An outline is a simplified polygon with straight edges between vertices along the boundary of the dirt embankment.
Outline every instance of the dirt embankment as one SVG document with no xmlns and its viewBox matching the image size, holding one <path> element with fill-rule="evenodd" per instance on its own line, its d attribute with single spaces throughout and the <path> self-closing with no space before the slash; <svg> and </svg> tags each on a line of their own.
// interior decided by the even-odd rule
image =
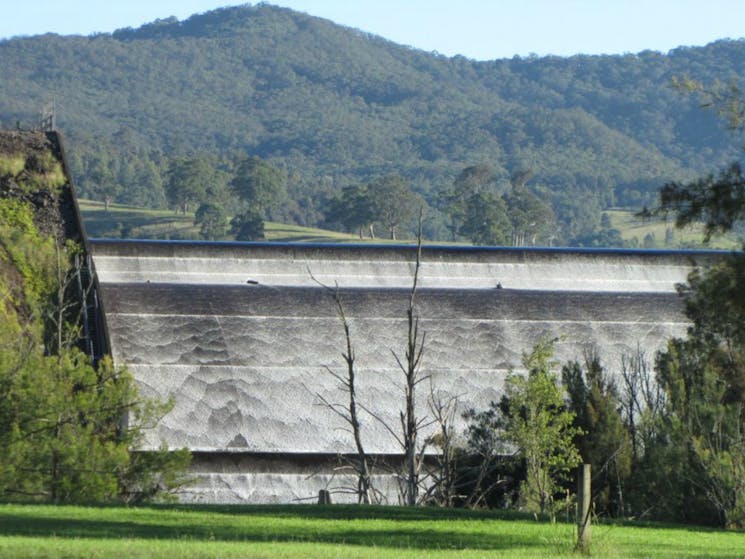
<svg viewBox="0 0 745 559">
<path fill-rule="evenodd" d="M 29 202 L 34 208 L 34 220 L 36 225 L 43 234 L 53 234 L 61 241 L 67 239 L 82 242 L 81 230 L 74 204 L 71 184 L 62 151 L 59 135 L 54 132 L 20 131 L 0 131 L 0 198 L 11 198 Z"/>
</svg>

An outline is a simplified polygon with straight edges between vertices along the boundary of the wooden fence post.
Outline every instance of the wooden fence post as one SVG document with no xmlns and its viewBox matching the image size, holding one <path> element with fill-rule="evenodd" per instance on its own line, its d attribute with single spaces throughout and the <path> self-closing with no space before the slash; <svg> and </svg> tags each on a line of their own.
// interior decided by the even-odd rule
<svg viewBox="0 0 745 559">
<path fill-rule="evenodd" d="M 578 485 L 577 502 L 577 521 L 578 533 L 577 548 L 585 552 L 589 552 L 591 528 L 591 464 L 583 464 L 580 470 Z"/>
</svg>

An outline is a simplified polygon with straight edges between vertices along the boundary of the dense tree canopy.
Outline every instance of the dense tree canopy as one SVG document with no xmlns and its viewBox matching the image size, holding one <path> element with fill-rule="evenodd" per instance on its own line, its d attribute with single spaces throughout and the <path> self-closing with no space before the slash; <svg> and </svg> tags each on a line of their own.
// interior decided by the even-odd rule
<svg viewBox="0 0 745 559">
<path fill-rule="evenodd" d="M 387 229 L 390 239 L 396 239 L 396 233 L 398 228 L 414 218 L 420 201 L 403 179 L 397 175 L 389 175 L 373 180 L 366 188 L 367 196 L 374 220 L 379 222 Z"/>
<path fill-rule="evenodd" d="M 624 516 L 624 482 L 631 472 L 632 462 L 632 447 L 629 433 L 620 413 L 621 403 L 620 391 L 613 373 L 604 369 L 596 350 L 587 354 L 582 365 L 577 360 L 562 366 L 562 382 L 568 393 L 570 410 L 575 414 L 575 426 L 579 429 L 575 441 L 583 462 L 591 465 L 593 474 L 593 489 L 596 513 L 617 516 Z"/>
<path fill-rule="evenodd" d="M 219 204 L 202 203 L 195 213 L 195 224 L 200 225 L 200 234 L 203 239 L 210 240 L 218 240 L 225 236 L 227 229 L 227 216 L 224 209 Z"/>
<path fill-rule="evenodd" d="M 676 454 L 678 479 L 688 480 L 689 492 L 714 510 L 722 524 L 735 527 L 745 526 L 745 415 L 745 254 L 738 252 L 712 268 L 694 271 L 679 289 L 685 300 L 686 313 L 692 324 L 685 338 L 671 340 L 666 350 L 657 356 L 657 379 L 666 396 L 662 425 L 666 436 L 662 451 Z M 679 226 L 699 220 L 706 224 L 705 237 L 737 228 L 745 219 L 745 185 L 739 163 L 732 163 L 721 173 L 693 181 L 668 183 L 661 190 L 657 213 L 673 212 Z M 727 118 L 735 131 L 743 131 L 742 108 L 745 104 L 737 89 L 731 90 L 724 97 L 714 92 L 712 106 Z"/>
<path fill-rule="evenodd" d="M 326 223 L 330 225 L 339 224 L 349 231 L 358 231 L 361 239 L 364 229 L 372 226 L 375 219 L 372 205 L 367 187 L 363 185 L 353 184 L 343 188 L 340 194 L 329 201 L 326 213 Z"/>
<path fill-rule="evenodd" d="M 234 216 L 230 223 L 230 227 L 231 234 L 235 235 L 236 240 L 241 241 L 252 241 L 263 240 L 265 235 L 265 226 L 263 218 L 260 212 L 254 208 L 250 208 L 245 211 Z"/>
<path fill-rule="evenodd" d="M 184 214 L 188 211 L 191 204 L 195 204 L 207 197 L 207 191 L 213 172 L 212 168 L 204 158 L 183 158 L 173 160 L 168 169 L 168 181 L 166 185 L 166 195 L 170 204 Z"/>
<path fill-rule="evenodd" d="M 478 245 L 510 245 L 514 239 L 511 234 L 513 228 L 508 214 L 508 210 L 503 198 L 491 192 L 473 194 L 467 199 L 462 216 L 462 223 L 458 229 L 458 233 Z"/>
<path fill-rule="evenodd" d="M 237 163 L 234 176 L 230 184 L 235 194 L 250 207 L 263 214 L 274 208 L 279 202 L 284 200 L 286 195 L 286 179 L 275 167 L 255 156 L 249 156 L 242 159 Z"/>
<path fill-rule="evenodd" d="M 699 111 L 695 101 L 666 86 L 674 76 L 687 75 L 706 82 L 745 74 L 744 44 L 739 41 L 723 41 L 701 48 L 680 48 L 666 54 L 651 52 L 614 56 L 535 57 L 477 61 L 422 52 L 286 9 L 262 4 L 221 9 L 180 21 L 171 18 L 137 28 L 84 37 L 38 36 L 0 41 L 0 75 L 14 78 L 0 80 L 0 126 L 33 125 L 38 110 L 53 92 L 57 102 L 59 126 L 67 133 L 71 164 L 82 196 L 153 206 L 165 206 L 169 161 L 204 153 L 221 160 L 245 153 L 272 164 L 287 177 L 288 199 L 272 212 L 300 224 L 319 224 L 327 212 L 324 204 L 351 183 L 366 184 L 376 177 L 397 173 L 429 204 L 427 230 L 443 239 L 448 236 L 449 215 L 440 210 L 439 196 L 466 167 L 489 166 L 497 183 L 507 183 L 517 169 L 532 169 L 531 190 L 552 209 L 560 226 L 559 242 L 592 233 L 602 208 L 650 204 L 660 183 L 688 180 L 724 165 L 736 150 L 715 119 Z"/>
</svg>

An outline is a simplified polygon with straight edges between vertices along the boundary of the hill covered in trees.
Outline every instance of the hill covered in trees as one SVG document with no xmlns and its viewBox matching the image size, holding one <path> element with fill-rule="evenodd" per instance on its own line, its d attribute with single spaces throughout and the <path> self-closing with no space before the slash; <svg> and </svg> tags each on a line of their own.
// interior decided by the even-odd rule
<svg viewBox="0 0 745 559">
<path fill-rule="evenodd" d="M 474 236 L 452 225 L 466 208 L 466 199 L 454 204 L 454 182 L 469 166 L 489 171 L 477 190 L 492 202 L 501 196 L 507 206 L 516 182 L 529 190 L 555 216 L 555 226 L 539 235 L 513 230 L 512 240 L 568 243 L 601 230 L 601 210 L 616 206 L 637 207 L 650 202 L 665 181 L 689 179 L 724 165 L 738 150 L 714 115 L 700 109 L 698 99 L 678 93 L 670 84 L 675 76 L 687 76 L 705 83 L 733 80 L 745 73 L 745 42 L 724 40 L 704 47 L 613 56 L 535 57 L 480 61 L 423 52 L 291 10 L 263 4 L 220 9 L 179 21 L 172 17 L 139 27 L 85 37 L 48 35 L 0 40 L 0 127 L 31 126 L 41 105 L 56 100 L 59 127 L 67 135 L 72 167 L 81 196 L 153 207 L 167 206 L 168 169 L 175 157 L 200 157 L 213 168 L 212 183 L 228 185 L 240 161 L 250 155 L 272 163 L 281 172 L 286 187 L 267 217 L 305 225 L 323 224 L 345 188 L 395 175 L 428 204 L 428 237 Z M 231 192 L 213 186 L 212 194 L 231 207 Z"/>
</svg>

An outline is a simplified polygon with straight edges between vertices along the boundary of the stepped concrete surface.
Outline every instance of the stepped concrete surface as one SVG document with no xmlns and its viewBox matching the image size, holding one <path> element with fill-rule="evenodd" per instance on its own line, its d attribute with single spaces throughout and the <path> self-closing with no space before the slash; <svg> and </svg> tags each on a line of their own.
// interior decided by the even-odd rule
<svg viewBox="0 0 745 559">
<path fill-rule="evenodd" d="M 338 471 L 338 455 L 354 452 L 353 441 L 341 420 L 321 400 L 345 404 L 346 396 L 327 369 L 343 376 L 345 339 L 332 294 L 336 288 L 343 303 L 355 351 L 360 401 L 379 418 L 363 413 L 362 437 L 368 453 L 393 464 L 402 451 L 384 423 L 397 430 L 403 402 L 402 375 L 393 353 L 404 359 L 406 312 L 417 252 L 414 246 L 179 242 L 91 240 L 91 246 L 112 354 L 117 362 L 129 366 L 146 396 L 174 397 L 175 407 L 147 436 L 142 450 L 167 445 L 192 449 L 198 481 L 184 499 L 202 502 L 291 502 L 314 498 L 320 489 L 341 490 L 353 484 L 353 478 Z M 431 394 L 457 397 L 460 409 L 483 408 L 500 397 L 505 376 L 511 368 L 520 369 L 521 356 L 545 335 L 555 339 L 557 361 L 582 360 L 587 352 L 597 348 L 607 369 L 618 372 L 621 357 L 642 350 L 650 360 L 671 336 L 684 335 L 687 325 L 675 287 L 695 267 L 722 259 L 722 252 L 672 251 L 424 247 L 416 302 L 425 341 L 422 371 L 430 379 L 419 385 L 419 415 L 430 414 L 427 402 Z M 382 471 L 377 479 L 391 503 L 397 501 L 394 479 Z M 344 492 L 334 495 L 334 501 L 354 499 Z"/>
</svg>

